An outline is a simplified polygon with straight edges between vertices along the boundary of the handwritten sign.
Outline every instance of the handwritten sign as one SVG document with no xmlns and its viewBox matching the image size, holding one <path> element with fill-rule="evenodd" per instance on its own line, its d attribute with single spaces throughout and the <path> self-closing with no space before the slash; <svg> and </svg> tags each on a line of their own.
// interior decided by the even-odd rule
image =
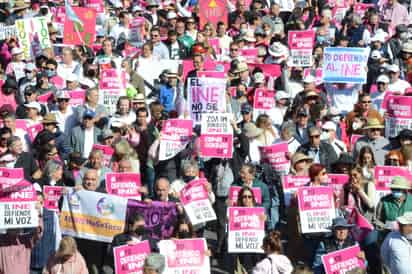
<svg viewBox="0 0 412 274">
<path fill-rule="evenodd" d="M 37 55 L 47 48 L 51 48 L 51 43 L 50 41 L 46 17 L 31 17 L 33 18 L 22 19 L 16 20 L 15 24 L 17 33 L 17 37 L 21 46 L 23 50 L 24 58 L 29 59 Z"/>
</svg>

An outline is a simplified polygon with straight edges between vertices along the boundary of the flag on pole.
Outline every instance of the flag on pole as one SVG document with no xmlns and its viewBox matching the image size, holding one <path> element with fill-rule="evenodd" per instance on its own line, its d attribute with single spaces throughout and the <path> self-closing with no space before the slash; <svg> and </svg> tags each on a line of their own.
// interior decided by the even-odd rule
<svg viewBox="0 0 412 274">
<path fill-rule="evenodd" d="M 83 27 L 84 25 L 82 20 L 80 20 L 80 19 L 74 11 L 71 6 L 68 2 L 68 0 L 65 0 L 65 10 L 67 18 L 72 21 L 79 24 Z"/>
</svg>

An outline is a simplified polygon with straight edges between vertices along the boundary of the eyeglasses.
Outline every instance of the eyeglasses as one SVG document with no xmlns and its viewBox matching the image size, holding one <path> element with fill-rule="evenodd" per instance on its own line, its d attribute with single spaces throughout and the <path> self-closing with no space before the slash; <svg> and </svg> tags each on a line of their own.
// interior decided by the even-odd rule
<svg viewBox="0 0 412 274">
<path fill-rule="evenodd" d="M 387 159 L 388 161 L 399 162 L 399 159 L 393 158 L 389 158 Z"/>
<path fill-rule="evenodd" d="M 64 102 L 65 103 L 69 102 L 70 99 L 61 98 L 56 100 L 60 103 Z"/>
<path fill-rule="evenodd" d="M 238 48 L 230 48 L 230 51 L 238 51 Z"/>
<path fill-rule="evenodd" d="M 385 85 L 387 83 L 382 82 L 378 82 L 377 85 Z"/>
<path fill-rule="evenodd" d="M 320 138 L 320 135 L 311 135 L 313 136 L 309 136 L 309 138 L 314 139 Z"/>
<path fill-rule="evenodd" d="M 322 129 L 323 132 L 330 132 L 331 130 L 326 129 Z"/>
<path fill-rule="evenodd" d="M 372 132 L 380 131 L 379 132 L 382 130 L 378 128 L 373 128 L 369 130 Z"/>
<path fill-rule="evenodd" d="M 371 104 L 373 102 L 371 101 L 362 101 L 363 104 Z"/>
<path fill-rule="evenodd" d="M 243 194 L 242 199 L 251 199 L 254 197 L 251 195 L 244 195 Z"/>
</svg>

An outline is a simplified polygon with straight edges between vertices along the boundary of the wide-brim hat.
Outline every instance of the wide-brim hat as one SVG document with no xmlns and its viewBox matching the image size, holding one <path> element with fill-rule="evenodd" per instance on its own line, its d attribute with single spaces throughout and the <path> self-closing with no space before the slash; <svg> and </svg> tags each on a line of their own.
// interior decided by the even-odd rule
<svg viewBox="0 0 412 274">
<path fill-rule="evenodd" d="M 247 63 L 243 62 L 239 62 L 241 63 L 238 63 L 236 70 L 235 69 L 234 73 L 239 73 L 244 72 L 249 70 Z"/>
<path fill-rule="evenodd" d="M 274 57 L 286 57 L 288 54 L 288 48 L 281 43 L 279 42 L 274 42 L 269 48 L 268 50 L 270 55 Z"/>
<path fill-rule="evenodd" d="M 11 10 L 12 13 L 25 9 L 29 8 L 29 5 L 27 4 L 23 1 L 17 1 L 14 6 Z"/>
<path fill-rule="evenodd" d="M 341 217 L 337 217 L 332 220 L 332 225 L 328 228 L 333 229 L 340 228 L 344 228 L 348 229 L 353 227 L 356 225 L 352 224 L 349 224 L 347 220 L 345 218 Z"/>
<path fill-rule="evenodd" d="M 363 128 L 366 129 L 382 129 L 384 128 L 384 124 L 383 126 L 380 121 L 376 118 L 370 118 L 369 120 L 368 118 L 367 125 Z"/>
<path fill-rule="evenodd" d="M 42 121 L 43 124 L 56 124 L 58 123 L 56 119 L 56 115 L 53 113 L 49 113 L 45 115 Z"/>
<path fill-rule="evenodd" d="M 405 225 L 412 225 L 412 212 L 405 212 L 402 216 L 398 217 L 397 220 L 400 224 Z"/>
<path fill-rule="evenodd" d="M 412 42 L 408 42 L 410 41 L 406 42 L 403 45 L 402 43 L 402 47 L 401 51 L 404 52 L 408 53 L 412 53 Z"/>
<path fill-rule="evenodd" d="M 313 158 L 303 153 L 297 152 L 293 155 L 291 162 L 293 168 L 295 164 L 299 162 L 304 160 L 309 161 L 313 161 Z"/>
<path fill-rule="evenodd" d="M 411 189 L 411 184 L 405 177 L 401 176 L 394 176 L 389 186 L 390 189 L 402 189 L 407 190 Z"/>
<path fill-rule="evenodd" d="M 250 138 L 254 138 L 257 137 L 262 134 L 263 130 L 259 128 L 258 129 L 254 123 L 246 123 L 244 126 L 243 130 L 246 137 Z"/>
</svg>

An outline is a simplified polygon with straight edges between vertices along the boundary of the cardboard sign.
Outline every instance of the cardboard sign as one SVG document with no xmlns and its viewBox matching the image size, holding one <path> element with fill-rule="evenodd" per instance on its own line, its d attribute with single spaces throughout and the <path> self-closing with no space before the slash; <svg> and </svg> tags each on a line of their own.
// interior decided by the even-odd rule
<svg viewBox="0 0 412 274">
<path fill-rule="evenodd" d="M 92 8 L 72 7 L 73 10 L 78 17 L 83 23 L 83 25 L 71 21 L 67 16 L 64 25 L 64 32 L 63 43 L 70 45 L 85 45 L 90 46 L 94 43 L 96 34 L 96 11 Z"/>
<path fill-rule="evenodd" d="M 298 189 L 297 193 L 300 217 L 301 233 L 305 234 L 307 233 L 328 232 L 331 230 L 327 229 L 331 226 L 333 220 L 336 216 L 333 194 L 333 187 L 315 187 L 311 186 L 309 187 L 303 187 Z"/>
<path fill-rule="evenodd" d="M 242 188 L 243 187 L 237 186 L 230 186 L 229 191 L 229 202 L 230 206 L 236 206 L 237 204 L 238 197 L 239 193 Z M 262 196 L 261 189 L 257 187 L 253 188 L 252 189 L 253 193 L 257 204 L 262 204 Z"/>
<path fill-rule="evenodd" d="M 282 176 L 282 184 L 285 202 L 285 204 L 288 208 L 291 204 L 291 201 L 292 197 L 297 190 L 302 187 L 309 183 L 310 179 L 308 176 L 307 176 L 306 176 L 284 175 L 286 176 Z"/>
<path fill-rule="evenodd" d="M 192 239 L 187 239 L 165 240 L 160 241 L 158 245 L 159 246 L 160 254 L 164 255 L 166 259 L 166 266 L 165 273 L 183 274 L 187 273 L 206 274 L 211 273 L 209 257 L 206 254 L 207 247 L 205 239 L 201 238 L 196 238 Z"/>
<path fill-rule="evenodd" d="M 199 1 L 198 3 L 199 7 L 199 11 L 198 15 L 199 15 L 200 26 L 203 27 L 207 22 L 212 23 L 215 27 L 219 21 L 223 21 L 227 26 L 228 10 L 226 7 L 226 1 L 222 0 L 207 0 L 205 1 Z"/>
<path fill-rule="evenodd" d="M 289 66 L 300 67 L 308 67 L 313 65 L 313 54 L 312 54 L 314 46 L 315 36 L 315 30 L 306 30 L 304 31 L 288 31 L 288 44 L 290 51 Z"/>
<path fill-rule="evenodd" d="M 16 20 L 15 24 L 17 33 L 17 37 L 19 41 L 20 46 L 23 50 L 24 58 L 27 60 L 40 54 L 44 49 L 52 47 L 49 36 L 47 21 L 46 17 L 31 17 L 33 18 L 22 19 Z"/>
<path fill-rule="evenodd" d="M 149 242 L 146 240 L 139 243 L 134 244 L 130 245 L 124 245 L 113 248 L 114 259 L 115 267 L 115 274 L 124 274 L 143 273 L 144 259 L 151 253 Z"/>
<path fill-rule="evenodd" d="M 290 166 L 290 161 L 286 157 L 288 151 L 288 143 L 286 142 L 282 142 L 267 146 L 259 146 L 259 150 L 261 154 L 261 158 L 263 162 L 267 162 L 268 163 L 272 166 L 275 171 L 285 176 L 288 172 L 289 174 Z"/>
<path fill-rule="evenodd" d="M 0 229 L 25 228 L 38 226 L 38 219 L 39 213 L 36 208 L 37 200 L 36 192 L 33 186 L 30 182 L 23 180 L 16 183 L 0 183 Z"/>
<path fill-rule="evenodd" d="M 86 239 L 103 242 L 111 243 L 114 236 L 123 232 L 124 230 L 127 203 L 127 199 L 113 195 L 106 194 L 93 191 L 85 191 L 87 190 L 76 191 L 70 190 L 69 193 L 63 196 L 63 205 L 60 217 L 60 223 L 62 234 L 70 235 L 77 238 Z"/>
<path fill-rule="evenodd" d="M 94 150 L 101 150 L 103 154 L 103 158 L 104 166 L 109 167 L 110 167 L 111 160 L 114 153 L 114 148 L 111 147 L 111 146 L 96 144 L 94 144 L 92 148 Z"/>
<path fill-rule="evenodd" d="M 50 210 L 58 212 L 59 210 L 59 201 L 62 196 L 64 188 L 65 187 L 59 186 L 49 186 L 45 185 L 43 188 L 44 198 L 44 207 Z"/>
<path fill-rule="evenodd" d="M 261 248 L 265 234 L 264 227 L 265 227 L 264 216 L 264 208 L 260 207 L 255 207 L 251 208 L 247 207 L 228 207 L 229 222 L 228 245 L 228 253 L 264 253 Z"/>
<path fill-rule="evenodd" d="M 218 112 L 223 113 L 226 108 L 226 80 L 217 78 L 190 78 L 188 82 L 188 99 L 189 105 L 190 115 L 195 124 L 199 124 L 202 118 L 202 114 L 207 113 L 214 113 Z"/>
<path fill-rule="evenodd" d="M 36 137 L 38 133 L 42 131 L 44 127 L 43 128 L 43 124 L 39 123 L 40 124 L 35 124 L 27 128 L 28 135 L 31 142 L 33 142 Z"/>
<path fill-rule="evenodd" d="M 361 250 L 358 245 L 354 245 L 354 246 L 333 252 L 327 254 L 322 256 L 322 261 L 326 274 L 343 274 L 355 268 L 359 267 L 362 269 L 366 268 L 363 261 L 357 257 Z"/>
<path fill-rule="evenodd" d="M 201 125 L 200 148 L 200 153 L 201 157 L 228 158 L 232 158 L 233 142 L 233 131 L 230 122 L 233 114 L 221 113 L 206 113 L 202 115 Z"/>
<path fill-rule="evenodd" d="M 141 198 L 140 187 L 141 189 L 141 179 L 140 174 L 131 172 L 125 173 L 115 173 L 109 172 L 111 173 L 106 173 L 106 187 L 107 193 L 127 198 L 132 198 L 140 200 Z"/>
<path fill-rule="evenodd" d="M 186 213 L 193 226 L 202 223 L 213 220 L 216 220 L 216 216 L 212 206 L 209 200 L 209 194 L 206 188 L 207 181 L 204 179 L 198 179 L 190 182 L 184 187 L 180 193 L 180 199 L 184 207 Z"/>
<path fill-rule="evenodd" d="M 412 97 L 408 96 L 389 96 L 387 100 L 387 115 L 385 119 L 385 136 L 388 138 L 392 138 L 397 136 L 401 130 L 406 129 L 412 129 Z"/>
<path fill-rule="evenodd" d="M 159 150 L 159 161 L 167 160 L 174 157 L 185 148 L 192 138 L 193 130 L 193 120 L 177 119 L 168 119 L 162 126 L 160 147 Z"/>
<path fill-rule="evenodd" d="M 366 69 L 367 65 L 367 61 L 369 57 L 370 48 L 352 48 L 332 47 L 328 47 L 324 49 L 323 68 L 323 82 L 342 83 L 357 83 L 361 84 L 366 83 L 367 72 Z"/>
</svg>

